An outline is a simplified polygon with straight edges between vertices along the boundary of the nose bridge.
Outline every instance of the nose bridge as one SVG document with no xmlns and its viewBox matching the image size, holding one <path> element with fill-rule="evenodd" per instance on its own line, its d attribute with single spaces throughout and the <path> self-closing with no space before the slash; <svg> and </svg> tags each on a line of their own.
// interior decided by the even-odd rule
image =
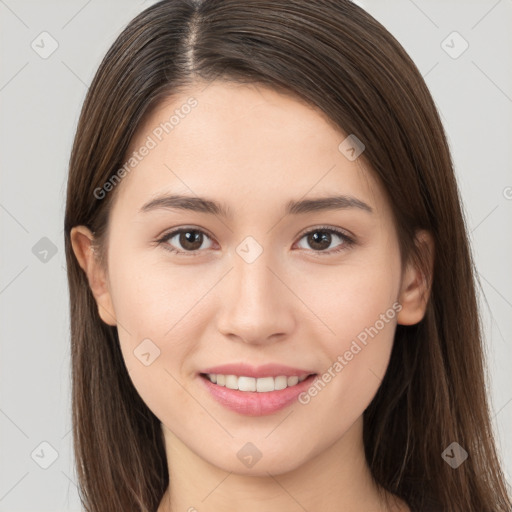
<svg viewBox="0 0 512 512">
<path fill-rule="evenodd" d="M 276 288 L 275 277 L 271 271 L 270 251 L 265 251 L 265 253 L 260 255 L 255 261 L 249 262 L 245 260 L 241 257 L 236 260 L 233 271 L 233 279 L 237 281 L 234 287 L 236 290 L 236 296 L 240 299 L 239 302 L 252 307 L 268 305 L 270 300 L 272 300 L 272 295 L 276 296 L 276 290 L 273 290 L 275 294 L 270 293 L 272 289 Z"/>
<path fill-rule="evenodd" d="M 228 279 L 230 284 L 224 289 L 226 294 L 222 301 L 222 313 L 219 322 L 219 330 L 226 335 L 234 335 L 247 342 L 256 343 L 263 343 L 275 335 L 288 333 L 292 327 L 293 320 L 286 288 L 276 275 L 275 263 L 270 251 L 264 250 L 262 246 L 257 247 L 253 240 L 247 240 L 237 247 L 233 268 Z"/>
</svg>

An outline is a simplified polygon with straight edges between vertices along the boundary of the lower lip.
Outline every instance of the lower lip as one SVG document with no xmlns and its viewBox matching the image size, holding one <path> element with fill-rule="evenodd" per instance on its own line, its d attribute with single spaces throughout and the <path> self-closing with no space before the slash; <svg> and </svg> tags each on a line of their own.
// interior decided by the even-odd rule
<svg viewBox="0 0 512 512">
<path fill-rule="evenodd" d="M 294 386 L 288 387 L 282 390 L 267 392 L 247 392 L 231 389 L 214 384 L 206 377 L 199 375 L 200 379 L 215 399 L 221 404 L 232 411 L 248 416 L 260 416 L 272 414 L 286 407 L 295 401 L 299 394 L 307 390 L 317 375 L 311 375 L 301 382 Z"/>
</svg>

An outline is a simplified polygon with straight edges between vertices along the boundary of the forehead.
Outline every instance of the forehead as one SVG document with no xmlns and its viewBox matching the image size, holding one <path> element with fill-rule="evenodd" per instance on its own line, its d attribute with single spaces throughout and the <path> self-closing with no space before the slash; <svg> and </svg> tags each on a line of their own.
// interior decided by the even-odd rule
<svg viewBox="0 0 512 512">
<path fill-rule="evenodd" d="M 280 208 L 284 202 L 308 195 L 316 196 L 337 193 L 350 193 L 373 203 L 375 210 L 385 210 L 386 206 L 376 181 L 360 159 L 349 160 L 339 146 L 348 136 L 331 122 L 323 112 L 292 95 L 259 85 L 214 82 L 209 84 L 199 84 L 164 100 L 145 117 L 132 140 L 125 159 L 127 171 L 117 191 L 119 197 L 139 206 L 153 196 L 167 192 L 215 197 L 224 203 L 244 206 L 276 203 Z M 137 159 L 132 155 L 138 153 Z"/>
</svg>

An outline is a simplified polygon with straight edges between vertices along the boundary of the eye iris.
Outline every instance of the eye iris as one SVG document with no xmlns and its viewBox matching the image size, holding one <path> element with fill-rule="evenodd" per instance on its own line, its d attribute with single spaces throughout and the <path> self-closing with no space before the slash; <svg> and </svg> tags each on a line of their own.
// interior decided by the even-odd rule
<svg viewBox="0 0 512 512">
<path fill-rule="evenodd" d="M 203 232 L 196 230 L 184 230 L 177 232 L 175 236 L 179 236 L 179 243 L 184 250 L 188 252 L 198 251 L 202 245 L 203 239 Z M 307 236 L 308 242 L 312 248 L 320 251 L 328 248 L 332 241 L 332 233 L 328 230 L 317 230 L 310 232 Z"/>
<path fill-rule="evenodd" d="M 202 244 L 202 233 L 197 231 L 189 230 L 188 231 L 184 231 L 180 233 L 179 241 L 181 245 L 184 249 L 192 251 L 196 250 L 200 248 Z"/>
<path fill-rule="evenodd" d="M 323 249 L 328 248 L 331 242 L 331 234 L 326 231 L 315 231 L 308 236 L 308 243 L 310 243 L 311 247 L 319 249 Z M 318 232 L 323 234 L 321 236 L 317 236 Z M 320 244 L 320 248 L 319 246 L 315 244 Z"/>
</svg>

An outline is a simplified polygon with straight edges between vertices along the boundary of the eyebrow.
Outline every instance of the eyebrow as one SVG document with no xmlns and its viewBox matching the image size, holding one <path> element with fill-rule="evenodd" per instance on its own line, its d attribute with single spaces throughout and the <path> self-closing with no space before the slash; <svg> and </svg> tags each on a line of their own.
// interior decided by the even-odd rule
<svg viewBox="0 0 512 512">
<path fill-rule="evenodd" d="M 229 218 L 233 216 L 228 206 L 211 199 L 196 196 L 176 195 L 165 195 L 156 197 L 145 204 L 141 207 L 140 212 L 147 212 L 159 209 L 172 209 L 185 210 L 216 215 L 225 218 Z M 355 208 L 373 214 L 373 208 L 366 203 L 352 196 L 346 195 L 338 195 L 311 199 L 305 199 L 297 201 L 291 200 L 286 204 L 286 214 L 296 215 L 319 211 L 334 210 L 342 210 Z"/>
</svg>

